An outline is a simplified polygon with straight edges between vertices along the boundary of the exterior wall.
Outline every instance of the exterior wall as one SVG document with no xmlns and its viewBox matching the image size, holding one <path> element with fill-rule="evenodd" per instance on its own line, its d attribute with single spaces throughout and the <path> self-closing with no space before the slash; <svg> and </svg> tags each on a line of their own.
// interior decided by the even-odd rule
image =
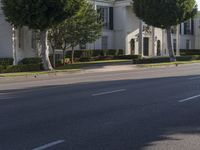
<svg viewBox="0 0 200 150">
<path fill-rule="evenodd" d="M 131 50 L 132 48 L 131 41 L 133 40 L 135 41 L 134 54 L 139 54 L 139 23 L 140 21 L 133 12 L 132 7 L 132 0 L 123 0 L 119 1 L 111 0 L 90 0 L 97 10 L 97 6 L 113 7 L 113 30 L 107 29 L 102 29 L 102 37 L 98 39 L 94 43 L 90 43 L 86 45 L 86 49 L 102 49 L 102 38 L 106 36 L 108 39 L 107 44 L 107 49 L 121 49 L 125 50 L 125 55 L 132 54 Z M 166 39 L 166 33 L 163 29 L 154 28 L 154 38 L 153 36 L 153 32 L 151 28 L 151 33 L 146 33 L 143 30 L 143 37 L 147 37 L 149 40 L 149 46 L 148 44 L 149 50 L 149 56 L 158 56 L 156 55 L 163 56 L 168 55 L 167 48 Z M 0 9 L 0 57 L 13 57 L 12 42 L 12 29 L 10 25 L 6 22 L 1 9 Z M 16 53 L 18 61 L 26 57 L 32 57 L 37 56 L 37 52 L 32 46 L 32 31 L 27 28 L 28 27 L 23 27 L 23 38 L 22 42 L 23 46 L 19 47 L 19 30 L 16 30 L 16 48 L 17 52 Z M 186 40 L 191 40 L 190 47 L 192 49 L 200 49 L 200 14 L 194 20 L 194 35 L 188 35 L 180 34 L 180 42 L 178 42 L 180 49 L 186 49 Z M 160 41 L 160 53 L 158 50 L 158 41 Z M 172 39 L 176 39 L 176 34 L 172 35 Z M 77 45 L 76 50 L 81 49 Z M 183 26 L 181 32 L 183 34 Z"/>
<path fill-rule="evenodd" d="M 28 27 L 24 27 L 20 30 L 22 30 L 21 35 L 23 38 L 21 42 L 21 47 L 19 47 L 19 29 L 17 29 L 16 34 L 16 48 L 17 62 L 18 62 L 24 58 L 28 58 L 37 56 L 37 52 L 36 50 L 32 48 L 32 29 L 31 31 Z"/>
<path fill-rule="evenodd" d="M 195 49 L 200 49 L 200 11 L 197 16 L 194 20 L 194 26 L 195 30 L 194 35 L 194 45 Z"/>
<path fill-rule="evenodd" d="M 0 58 L 10 57 L 14 57 L 13 54 L 13 49 L 12 44 L 13 46 L 12 35 L 12 28 L 10 24 L 5 20 L 5 16 L 3 14 L 2 10 L 0 9 Z M 30 57 L 34 57 L 36 56 L 36 52 L 35 50 L 31 48 L 31 45 L 32 31 L 27 28 L 28 27 L 23 27 L 23 33 L 22 38 L 23 36 L 22 47 L 20 48 L 18 47 L 19 43 L 19 31 L 20 30 L 16 29 L 15 34 L 15 44 L 16 56 L 17 62 L 18 62 L 24 58 Z M 0 4 L 0 8 L 1 8 L 1 2 Z"/>
<path fill-rule="evenodd" d="M 12 29 L 10 25 L 5 21 L 5 18 L 1 9 L 1 2 L 0 5 L 0 58 L 7 57 L 13 57 L 12 44 Z"/>
</svg>

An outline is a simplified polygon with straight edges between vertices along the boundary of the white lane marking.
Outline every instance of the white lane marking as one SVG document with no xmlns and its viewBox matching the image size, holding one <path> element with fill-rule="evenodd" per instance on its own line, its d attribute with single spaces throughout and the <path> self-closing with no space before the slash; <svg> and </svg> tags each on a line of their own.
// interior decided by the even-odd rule
<svg viewBox="0 0 200 150">
<path fill-rule="evenodd" d="M 195 99 L 199 97 L 200 97 L 200 95 L 195 95 L 197 96 L 193 96 L 182 100 L 179 100 L 180 103 L 191 100 Z"/>
<path fill-rule="evenodd" d="M 126 89 L 118 89 L 120 90 L 108 91 L 94 94 L 91 95 L 93 96 L 97 96 L 109 94 L 120 92 L 126 91 Z"/>
<path fill-rule="evenodd" d="M 60 144 L 65 142 L 65 140 L 57 140 L 59 141 L 52 142 L 39 147 L 32 149 L 33 150 L 43 150 L 56 145 Z"/>
<path fill-rule="evenodd" d="M 189 78 L 189 80 L 191 80 L 200 79 L 200 77 L 193 77 Z"/>
</svg>

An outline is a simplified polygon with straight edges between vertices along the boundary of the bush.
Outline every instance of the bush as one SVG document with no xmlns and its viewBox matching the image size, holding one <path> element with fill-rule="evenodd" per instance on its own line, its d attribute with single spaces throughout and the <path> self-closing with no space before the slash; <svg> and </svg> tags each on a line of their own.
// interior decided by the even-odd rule
<svg viewBox="0 0 200 150">
<path fill-rule="evenodd" d="M 14 60 L 13 58 L 0 58 L 0 65 L 6 65 L 4 66 L 11 65 L 12 65 Z"/>
<path fill-rule="evenodd" d="M 136 64 L 142 64 L 155 63 L 159 63 L 170 62 L 170 58 L 168 57 L 159 57 L 155 58 L 149 58 L 137 59 L 133 59 L 133 63 Z M 189 61 L 196 60 L 200 60 L 200 55 L 193 55 L 189 56 L 182 56 L 176 57 L 177 61 Z"/>
<path fill-rule="evenodd" d="M 0 73 L 3 73 L 6 68 L 6 66 L 0 65 Z"/>
<path fill-rule="evenodd" d="M 180 52 L 181 55 L 200 55 L 200 49 L 192 49 L 188 50 L 184 49 L 181 49 Z"/>
<path fill-rule="evenodd" d="M 137 59 L 133 59 L 133 63 L 136 64 L 142 64 L 155 63 L 170 62 L 170 61 L 169 57 L 159 57 L 157 58 L 149 58 Z"/>
<path fill-rule="evenodd" d="M 25 64 L 23 65 L 28 64 L 41 64 L 42 62 L 41 58 L 36 57 L 34 58 L 25 58 L 20 61 L 19 64 Z"/>
<path fill-rule="evenodd" d="M 82 57 L 78 60 L 81 62 L 85 62 L 94 61 L 95 59 L 91 57 Z"/>
<path fill-rule="evenodd" d="M 117 59 L 141 59 L 141 55 L 123 55 L 119 56 L 115 56 L 114 58 Z"/>
<path fill-rule="evenodd" d="M 75 50 L 74 54 L 74 58 L 89 57 L 104 56 L 115 56 L 124 55 L 124 50 L 120 49 L 122 50 L 118 50 L 111 49 L 107 50 Z M 72 51 L 67 51 L 66 53 L 66 57 L 71 58 L 71 55 Z"/>
<path fill-rule="evenodd" d="M 114 56 L 99 56 L 94 59 L 97 61 L 110 60 L 114 59 Z"/>
<path fill-rule="evenodd" d="M 40 65 L 38 64 L 29 64 L 25 65 L 15 65 L 17 66 L 10 65 L 6 67 L 6 68 L 1 71 L 1 73 L 6 73 L 19 72 L 23 72 L 36 71 L 40 71 L 41 69 Z"/>
</svg>

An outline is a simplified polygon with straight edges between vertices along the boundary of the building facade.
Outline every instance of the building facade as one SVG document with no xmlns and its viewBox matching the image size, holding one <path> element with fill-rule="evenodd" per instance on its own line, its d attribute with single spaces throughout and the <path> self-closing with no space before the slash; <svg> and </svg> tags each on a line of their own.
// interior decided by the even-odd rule
<svg viewBox="0 0 200 150">
<path fill-rule="evenodd" d="M 147 25 L 137 18 L 133 11 L 132 4 L 132 0 L 90 0 L 94 7 L 101 15 L 103 22 L 102 36 L 97 40 L 93 43 L 89 43 L 85 45 L 81 45 L 76 47 L 76 49 L 90 49 L 94 50 L 105 49 L 123 49 L 126 55 L 133 54 L 141 54 L 144 56 L 163 56 L 168 55 L 166 37 L 166 31 L 161 29 L 152 27 Z M 0 57 L 15 57 L 17 62 L 26 57 L 33 57 L 38 55 L 38 44 L 35 32 L 25 27 L 18 29 L 13 29 L 13 27 L 7 23 L 3 14 L 2 10 L 0 10 Z M 197 17 L 182 24 L 174 28 L 172 38 L 173 46 L 176 51 L 177 56 L 179 53 L 178 49 L 200 49 L 200 19 L 199 14 Z M 142 40 L 142 43 L 138 42 Z"/>
</svg>

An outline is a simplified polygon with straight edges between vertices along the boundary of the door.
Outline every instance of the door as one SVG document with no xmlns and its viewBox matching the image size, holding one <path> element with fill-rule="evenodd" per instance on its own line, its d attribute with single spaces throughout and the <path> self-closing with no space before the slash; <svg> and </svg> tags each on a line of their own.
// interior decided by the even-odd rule
<svg viewBox="0 0 200 150">
<path fill-rule="evenodd" d="M 144 51 L 143 55 L 145 56 L 149 56 L 149 38 L 145 37 L 143 43 L 144 41 L 143 45 L 143 49 Z"/>
</svg>

